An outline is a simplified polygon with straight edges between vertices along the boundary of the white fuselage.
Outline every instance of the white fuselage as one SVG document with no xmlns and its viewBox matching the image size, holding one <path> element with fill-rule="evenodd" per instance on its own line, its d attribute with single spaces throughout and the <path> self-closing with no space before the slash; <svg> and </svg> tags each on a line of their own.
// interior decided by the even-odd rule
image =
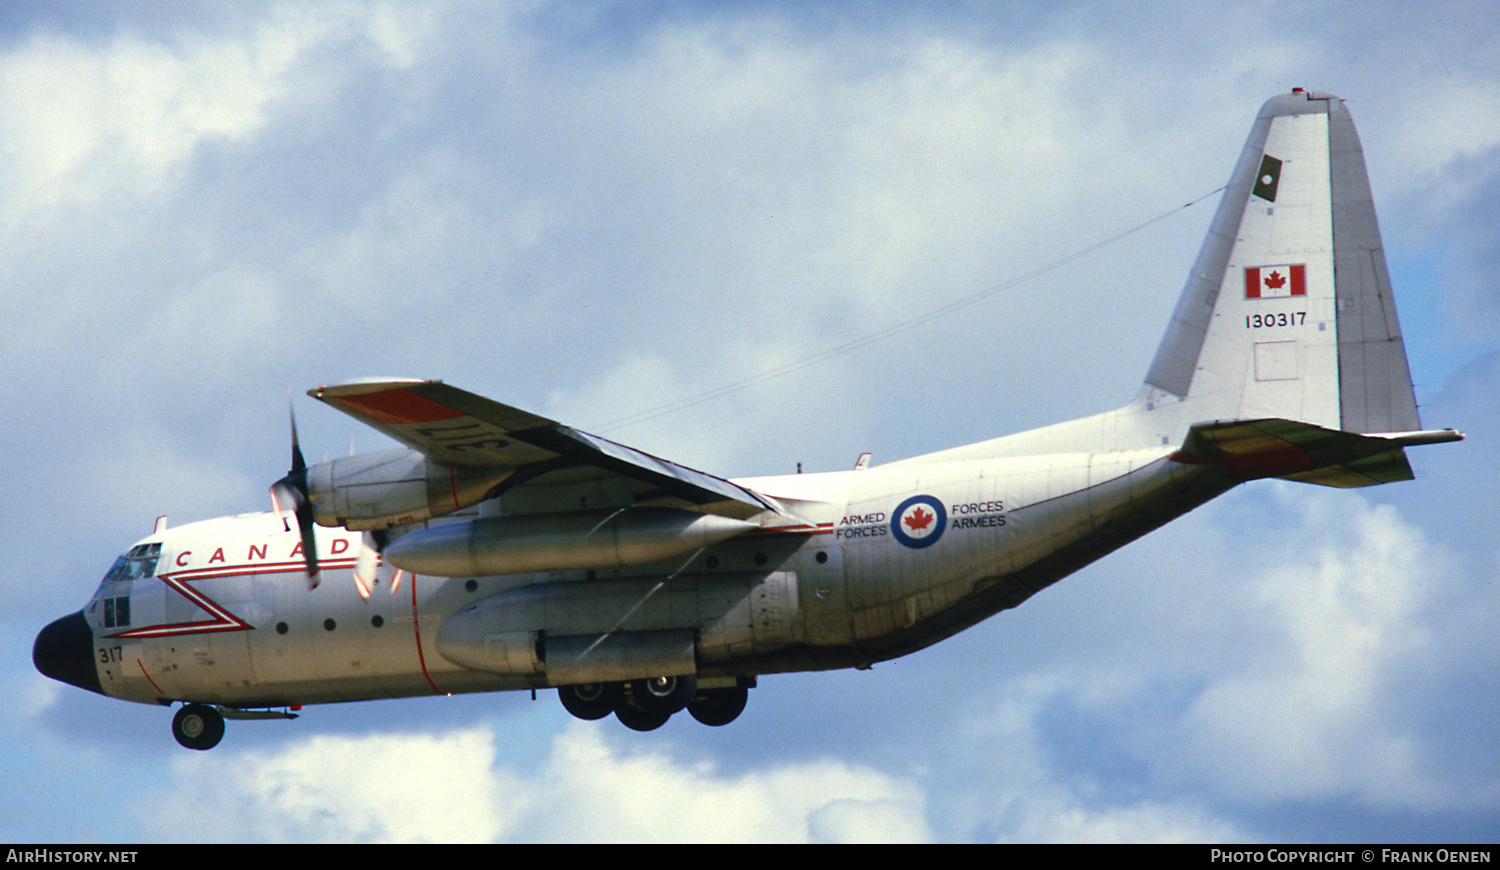
<svg viewBox="0 0 1500 870">
<path fill-rule="evenodd" d="M 296 526 L 274 512 L 223 518 L 167 529 L 140 542 L 161 545 L 154 576 L 106 580 L 84 612 L 94 633 L 101 687 L 108 695 L 149 703 L 186 699 L 235 707 L 277 706 L 433 694 L 524 689 L 577 681 L 579 674 L 537 656 L 544 639 L 688 633 L 702 679 L 861 665 L 924 647 L 1000 609 L 1013 606 L 1046 584 L 1228 488 L 1227 479 L 1193 483 L 1212 471 L 1171 461 L 1163 449 L 905 463 L 856 471 L 754 479 L 743 482 L 790 505 L 797 521 L 767 513 L 757 530 L 700 550 L 687 559 L 601 570 L 564 570 L 468 578 L 410 576 L 381 565 L 368 598 L 360 595 L 353 577 L 363 540 L 357 532 L 318 529 L 321 584 L 308 588 Z M 465 608 L 485 622 L 471 649 L 439 640 L 445 625 Z M 1047 565 L 1062 550 L 1071 553 L 1065 565 Z M 128 608 L 106 603 L 128 595 Z"/>
</svg>

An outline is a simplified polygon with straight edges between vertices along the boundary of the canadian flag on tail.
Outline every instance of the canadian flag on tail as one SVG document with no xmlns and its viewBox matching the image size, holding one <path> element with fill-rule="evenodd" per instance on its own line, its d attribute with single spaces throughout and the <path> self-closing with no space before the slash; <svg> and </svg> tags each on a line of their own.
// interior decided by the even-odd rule
<svg viewBox="0 0 1500 870">
<path fill-rule="evenodd" d="M 1245 299 L 1252 299 L 1300 297 L 1306 295 L 1305 264 L 1289 264 L 1283 265 L 1252 267 L 1245 269 Z"/>
</svg>

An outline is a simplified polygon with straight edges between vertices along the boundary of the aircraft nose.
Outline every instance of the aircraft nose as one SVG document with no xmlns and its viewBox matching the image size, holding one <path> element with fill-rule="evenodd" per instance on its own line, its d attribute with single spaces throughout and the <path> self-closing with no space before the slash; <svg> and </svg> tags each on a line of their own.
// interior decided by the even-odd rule
<svg viewBox="0 0 1500 870">
<path fill-rule="evenodd" d="M 50 623 L 39 632 L 34 643 L 33 660 L 38 671 L 51 678 L 104 695 L 94 660 L 93 633 L 81 610 Z"/>
</svg>

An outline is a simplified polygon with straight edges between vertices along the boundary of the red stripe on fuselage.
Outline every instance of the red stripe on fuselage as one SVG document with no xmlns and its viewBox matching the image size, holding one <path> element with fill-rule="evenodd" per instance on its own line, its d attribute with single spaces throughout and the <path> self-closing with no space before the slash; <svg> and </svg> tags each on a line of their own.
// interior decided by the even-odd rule
<svg viewBox="0 0 1500 870">
<path fill-rule="evenodd" d="M 249 566 L 227 566 L 175 572 L 157 576 L 163 583 L 213 618 L 206 620 L 141 627 L 109 635 L 113 638 L 141 638 L 252 630 L 252 626 L 199 590 L 187 585 L 188 581 L 292 572 L 303 569 L 303 563 L 298 561 Z M 345 559 L 324 563 L 331 569 L 354 568 L 355 560 Z"/>
<path fill-rule="evenodd" d="M 777 526 L 767 527 L 741 535 L 740 537 L 749 538 L 771 536 L 798 535 L 814 535 L 831 533 L 834 529 L 834 523 L 820 523 L 816 525 Z"/>
<path fill-rule="evenodd" d="M 283 573 L 305 572 L 305 563 L 300 559 L 295 561 L 268 563 L 252 565 L 223 566 L 176 571 L 168 575 L 158 575 L 163 579 L 167 577 L 194 581 L 214 578 Z M 355 567 L 356 559 L 320 559 L 320 567 L 332 570 Z"/>
</svg>

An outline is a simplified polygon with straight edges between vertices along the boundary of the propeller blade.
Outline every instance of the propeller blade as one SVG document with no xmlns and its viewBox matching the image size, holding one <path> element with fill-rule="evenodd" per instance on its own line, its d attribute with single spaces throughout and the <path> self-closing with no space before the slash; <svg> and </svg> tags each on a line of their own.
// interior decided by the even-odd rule
<svg viewBox="0 0 1500 870">
<path fill-rule="evenodd" d="M 291 470 L 293 473 L 305 470 L 306 464 L 300 447 L 294 415 L 291 419 L 292 453 L 292 461 Z"/>
<path fill-rule="evenodd" d="M 316 588 L 320 581 L 314 527 L 314 514 L 307 483 L 307 466 L 300 446 L 294 410 L 288 401 L 292 448 L 291 467 L 289 473 L 271 486 L 273 502 L 279 514 L 290 505 L 297 522 L 310 590 Z"/>
<path fill-rule="evenodd" d="M 319 566 L 317 556 L 312 504 L 307 497 L 304 482 L 303 497 L 298 504 L 296 512 L 307 575 L 310 589 L 315 589 L 319 583 Z"/>
<path fill-rule="evenodd" d="M 353 576 L 356 590 L 362 599 L 368 600 L 376 583 L 379 560 L 378 542 L 373 532 L 365 531 L 362 536 L 360 548 L 356 557 L 356 563 Z"/>
</svg>

